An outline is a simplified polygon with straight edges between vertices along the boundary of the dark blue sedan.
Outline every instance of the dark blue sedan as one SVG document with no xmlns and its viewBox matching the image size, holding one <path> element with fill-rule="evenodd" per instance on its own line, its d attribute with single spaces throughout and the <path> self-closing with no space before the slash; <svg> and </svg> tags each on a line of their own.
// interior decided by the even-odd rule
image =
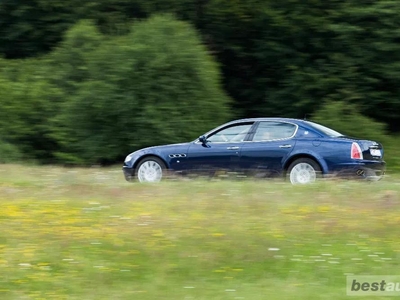
<svg viewBox="0 0 400 300">
<path fill-rule="evenodd" d="M 217 172 L 236 172 L 247 176 L 266 177 L 279 177 L 288 178 L 292 184 L 304 184 L 314 182 L 317 178 L 332 175 L 341 175 L 374 180 L 380 180 L 385 173 L 386 165 L 383 159 L 383 147 L 379 142 L 349 137 L 319 124 L 306 120 L 283 118 L 253 118 L 233 121 L 222 125 L 208 132 L 191 142 L 184 143 L 150 147 L 133 152 L 126 157 L 123 168 L 125 178 L 128 182 L 135 178 L 140 182 L 158 182 L 171 171 L 183 174 L 188 174 L 202 172 L 213 174 Z"/>
</svg>

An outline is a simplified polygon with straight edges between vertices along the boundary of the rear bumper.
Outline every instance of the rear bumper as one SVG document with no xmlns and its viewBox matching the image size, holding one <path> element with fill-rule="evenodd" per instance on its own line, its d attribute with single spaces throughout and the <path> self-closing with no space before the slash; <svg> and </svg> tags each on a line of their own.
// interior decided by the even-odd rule
<svg viewBox="0 0 400 300">
<path fill-rule="evenodd" d="M 124 176 L 126 181 L 133 181 L 135 176 L 134 177 L 135 173 L 135 169 L 134 168 L 130 168 L 126 166 L 122 166 L 124 167 L 122 168 Z"/>
<path fill-rule="evenodd" d="M 361 177 L 359 178 L 364 179 L 372 181 L 378 181 L 382 179 L 385 174 L 385 170 L 380 170 L 366 167 L 362 167 L 356 171 L 356 176 Z"/>
<path fill-rule="evenodd" d="M 341 177 L 349 177 L 358 179 L 362 179 L 372 181 L 376 181 L 381 180 L 384 176 L 386 172 L 386 161 L 356 161 L 350 163 L 342 164 L 335 167 L 332 173 L 337 175 Z"/>
</svg>

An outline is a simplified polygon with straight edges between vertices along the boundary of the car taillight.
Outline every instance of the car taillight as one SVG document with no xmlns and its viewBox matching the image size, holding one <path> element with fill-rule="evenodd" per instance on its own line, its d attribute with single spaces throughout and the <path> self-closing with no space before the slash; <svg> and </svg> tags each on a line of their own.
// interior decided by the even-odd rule
<svg viewBox="0 0 400 300">
<path fill-rule="evenodd" d="M 351 158 L 354 159 L 363 159 L 363 155 L 360 147 L 358 143 L 353 142 L 351 148 Z"/>
</svg>

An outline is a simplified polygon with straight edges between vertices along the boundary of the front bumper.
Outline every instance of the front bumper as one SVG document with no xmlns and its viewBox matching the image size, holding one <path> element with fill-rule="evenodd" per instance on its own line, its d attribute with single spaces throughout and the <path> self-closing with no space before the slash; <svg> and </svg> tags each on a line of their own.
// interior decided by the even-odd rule
<svg viewBox="0 0 400 300">
<path fill-rule="evenodd" d="M 136 169 L 132 168 L 126 166 L 122 166 L 124 167 L 122 168 L 124 176 L 126 181 L 130 181 L 129 182 L 134 180 L 135 176 L 135 170 Z"/>
</svg>

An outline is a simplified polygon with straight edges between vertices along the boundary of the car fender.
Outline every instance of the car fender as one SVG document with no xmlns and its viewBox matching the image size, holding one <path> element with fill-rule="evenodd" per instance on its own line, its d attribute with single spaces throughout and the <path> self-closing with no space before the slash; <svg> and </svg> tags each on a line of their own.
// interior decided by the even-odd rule
<svg viewBox="0 0 400 300">
<path fill-rule="evenodd" d="M 125 165 L 131 168 L 135 168 L 140 160 L 145 157 L 150 156 L 154 156 L 160 159 L 166 164 L 167 168 L 171 168 L 171 162 L 177 159 L 176 155 L 180 155 L 181 159 L 186 156 L 189 145 L 188 143 L 184 143 L 180 144 L 176 144 L 160 146 L 150 147 L 138 150 L 130 154 L 125 161 Z M 175 155 L 172 158 L 171 155 Z"/>
<path fill-rule="evenodd" d="M 147 149 L 142 149 L 131 153 L 128 157 L 129 157 L 129 160 L 125 160 L 125 165 L 131 168 L 132 168 L 136 167 L 137 163 L 144 157 L 149 156 L 155 156 L 161 159 L 167 164 L 167 162 L 165 158 L 160 151 L 156 149 L 146 148 Z"/>
<path fill-rule="evenodd" d="M 327 164 L 325 160 L 321 155 L 314 151 L 305 149 L 298 150 L 294 149 L 286 159 L 283 164 L 286 170 L 289 166 L 288 162 L 292 161 L 293 158 L 298 157 L 310 157 L 317 161 L 321 167 L 322 171 L 322 173 L 326 174 L 327 173 L 329 169 Z"/>
</svg>

